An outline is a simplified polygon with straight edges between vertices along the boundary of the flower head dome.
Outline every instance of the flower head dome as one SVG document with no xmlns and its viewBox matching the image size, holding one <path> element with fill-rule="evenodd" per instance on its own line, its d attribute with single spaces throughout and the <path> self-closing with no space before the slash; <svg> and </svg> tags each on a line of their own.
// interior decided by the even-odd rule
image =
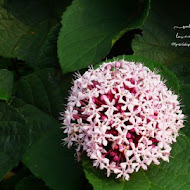
<svg viewBox="0 0 190 190">
<path fill-rule="evenodd" d="M 122 177 L 129 181 L 129 174 L 139 170 L 141 168 L 145 170 L 151 163 L 160 164 L 160 160 L 169 161 L 169 157 L 172 143 L 176 141 L 179 129 L 183 127 L 183 121 L 184 117 L 179 105 L 178 97 L 171 92 L 160 78 L 162 77 L 140 63 L 129 62 L 123 60 L 105 63 L 95 70 L 91 68 L 81 76 L 79 74 L 77 78 L 74 82 L 68 102 L 67 108 L 64 114 L 63 128 L 68 137 L 64 139 L 69 149 L 73 144 L 76 145 L 76 154 L 80 160 L 81 153 L 85 151 L 89 157 L 93 160 L 93 166 L 99 167 L 107 170 L 107 177 L 112 173 L 117 174 L 117 178 Z"/>
</svg>

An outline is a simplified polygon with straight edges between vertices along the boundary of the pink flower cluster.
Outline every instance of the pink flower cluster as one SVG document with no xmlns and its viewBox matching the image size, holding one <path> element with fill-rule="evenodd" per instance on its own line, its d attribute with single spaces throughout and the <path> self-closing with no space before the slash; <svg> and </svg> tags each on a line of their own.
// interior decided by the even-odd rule
<svg viewBox="0 0 190 190">
<path fill-rule="evenodd" d="M 104 63 L 95 71 L 92 67 L 86 72 L 82 76 L 78 74 L 77 78 L 74 82 L 68 101 L 67 109 L 64 113 L 64 118 L 63 123 L 64 133 L 67 133 L 67 138 L 64 139 L 69 148 L 74 144 L 76 147 L 76 152 L 79 160 L 82 153 L 85 151 L 90 158 L 93 159 L 93 166 L 107 170 L 107 177 L 112 173 L 117 174 L 117 178 L 122 177 L 129 181 L 129 174 L 139 170 L 141 168 L 145 170 L 152 163 L 159 165 L 161 159 L 168 162 L 172 143 L 176 141 L 179 129 L 183 127 L 184 116 L 181 111 L 177 95 L 175 95 L 166 87 L 165 82 L 161 80 L 161 76 L 152 71 L 140 63 L 128 62 L 124 60 Z"/>
</svg>

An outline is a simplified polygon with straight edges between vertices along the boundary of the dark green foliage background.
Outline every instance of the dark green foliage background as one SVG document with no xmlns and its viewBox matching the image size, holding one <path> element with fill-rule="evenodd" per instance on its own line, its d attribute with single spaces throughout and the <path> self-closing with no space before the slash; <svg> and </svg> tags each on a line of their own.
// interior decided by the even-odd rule
<svg viewBox="0 0 190 190">
<path fill-rule="evenodd" d="M 173 26 L 188 25 L 190 20 L 187 1 L 183 0 L 179 2 L 158 0 L 111 0 L 5 0 L 0 0 L 0 179 L 0 189 L 5 190 L 93 190 L 190 190 L 190 124 L 189 120 L 190 110 L 190 47 L 172 47 L 170 42 L 181 40 L 174 38 L 177 31 L 186 36 L 190 34 L 190 29 L 174 31 Z M 104 171 L 100 171 L 94 168 L 89 160 L 83 156 L 82 163 L 78 163 L 74 155 L 75 150 L 68 150 L 66 146 L 61 146 L 63 137 L 59 117 L 67 102 L 68 92 L 72 84 L 73 72 L 79 70 L 84 73 L 89 65 L 95 65 L 114 57 L 131 61 L 142 62 L 152 70 L 157 67 L 163 78 L 167 79 L 167 86 L 180 96 L 181 101 L 184 106 L 183 111 L 187 116 L 186 127 L 182 129 L 173 147 L 169 163 L 162 162 L 159 166 L 151 165 L 147 171 L 140 170 L 140 172 L 132 174 L 130 181 L 115 180 L 114 175 L 107 179 Z M 186 43 L 190 43 L 188 38 Z"/>
</svg>

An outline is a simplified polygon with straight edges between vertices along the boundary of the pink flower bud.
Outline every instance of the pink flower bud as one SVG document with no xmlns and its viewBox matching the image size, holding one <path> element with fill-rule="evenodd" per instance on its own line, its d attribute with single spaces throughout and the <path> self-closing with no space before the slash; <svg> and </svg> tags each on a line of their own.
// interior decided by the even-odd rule
<svg viewBox="0 0 190 190">
<path fill-rule="evenodd" d="M 119 159 L 119 157 L 118 156 L 114 156 L 113 160 L 117 162 Z"/>
<path fill-rule="evenodd" d="M 111 157 L 115 156 L 115 152 L 111 151 L 113 152 L 110 152 L 110 156 L 113 156 Z"/>
</svg>

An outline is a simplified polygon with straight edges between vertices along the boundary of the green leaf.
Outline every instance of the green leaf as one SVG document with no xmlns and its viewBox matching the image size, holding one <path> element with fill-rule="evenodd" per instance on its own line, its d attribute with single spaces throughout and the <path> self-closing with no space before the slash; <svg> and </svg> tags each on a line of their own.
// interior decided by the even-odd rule
<svg viewBox="0 0 190 190">
<path fill-rule="evenodd" d="M 190 85 L 190 77 L 189 72 L 187 76 L 184 76 L 184 75 L 180 77 L 180 81 L 183 83 L 188 84 Z"/>
<path fill-rule="evenodd" d="M 112 59 L 107 60 L 109 63 L 109 61 L 120 60 L 125 59 L 123 60 L 129 61 L 133 61 L 137 63 L 139 62 L 144 63 L 144 65 L 148 67 L 149 69 L 153 71 L 153 70 L 157 70 L 160 75 L 162 76 L 163 80 L 167 80 L 166 84 L 168 88 L 170 88 L 176 93 L 180 92 L 179 91 L 179 85 L 178 80 L 174 73 L 169 70 L 165 67 L 159 63 L 148 59 L 146 58 L 133 55 L 128 55 L 126 56 L 119 56 Z M 95 68 L 97 68 L 104 62 L 98 63 L 100 64 L 95 65 Z"/>
<path fill-rule="evenodd" d="M 61 145 L 62 134 L 61 125 L 57 120 L 59 116 L 59 112 L 63 110 L 62 103 L 67 90 L 70 86 L 70 76 L 66 75 L 65 77 L 62 77 L 59 72 L 52 68 L 45 68 L 47 69 L 40 70 L 28 75 L 21 78 L 18 82 L 15 87 L 15 97 L 12 102 L 12 105 L 16 107 L 24 116 L 27 122 L 27 124 L 30 130 L 30 147 L 24 157 L 24 163 L 32 172 L 36 176 L 43 179 L 47 185 L 53 188 L 57 189 L 61 189 L 64 187 L 69 187 L 66 189 L 72 189 L 72 185 L 73 187 L 79 186 L 78 181 L 80 181 L 80 177 L 78 177 L 82 172 L 77 173 L 78 169 L 74 166 L 78 163 L 71 159 L 74 158 L 74 154 Z M 71 173 L 72 170 L 75 170 L 75 174 Z M 76 181 L 75 185 L 72 180 Z"/>
<path fill-rule="evenodd" d="M 70 82 L 69 77 L 65 78 L 61 77 L 58 72 L 54 69 L 46 68 L 47 69 L 40 70 L 23 77 L 19 80 L 15 86 L 15 97 L 12 101 L 11 104 L 19 110 L 23 114 L 28 126 L 30 130 L 30 144 L 34 143 L 37 140 L 44 135 L 50 130 L 57 126 L 57 121 L 60 115 L 59 112 L 63 111 L 63 105 L 65 96 L 67 95 L 67 91 L 70 86 L 69 84 Z"/>
<path fill-rule="evenodd" d="M 32 176 L 28 177 L 26 177 L 19 181 L 16 186 L 15 189 L 16 190 L 35 190 L 33 189 L 38 190 L 48 190 L 49 188 L 44 185 L 43 181 L 40 180 Z"/>
<path fill-rule="evenodd" d="M 60 24 L 57 25 L 51 29 L 40 51 L 37 62 L 37 66 L 40 68 L 53 67 L 57 67 L 58 63 L 57 52 L 57 39 L 60 28 Z"/>
<path fill-rule="evenodd" d="M 62 147 L 61 143 L 61 139 L 63 138 L 62 132 L 59 128 L 59 122 L 53 131 L 51 131 L 46 135 L 34 144 L 31 148 L 31 150 L 26 153 L 24 157 L 24 163 L 31 171 L 35 175 L 40 178 L 44 180 L 47 185 L 56 190 L 61 190 L 65 189 L 74 190 L 80 189 L 82 181 L 81 180 L 81 174 L 82 170 L 81 170 L 80 166 L 74 158 L 74 151 L 69 150 L 66 146 Z"/>
<path fill-rule="evenodd" d="M 12 63 L 10 59 L 4 57 L 0 57 L 0 69 L 7 69 L 8 71 L 9 67 L 13 64 Z"/>
<path fill-rule="evenodd" d="M 12 92 L 13 80 L 13 76 L 12 72 L 9 71 L 4 69 L 0 69 L 0 98 L 1 100 L 5 100 L 7 101 L 10 97 Z"/>
<path fill-rule="evenodd" d="M 183 109 L 184 114 L 188 117 L 187 118 L 185 124 L 185 128 L 182 129 L 183 132 L 186 133 L 187 136 L 190 137 L 190 85 L 188 84 L 183 84 L 181 85 L 180 86 L 180 93 L 182 101 Z"/>
<path fill-rule="evenodd" d="M 188 84 L 182 84 L 180 87 L 180 93 L 182 100 L 182 105 L 184 105 L 183 109 L 184 113 L 188 115 L 189 117 L 190 115 L 190 85 Z"/>
<path fill-rule="evenodd" d="M 0 54 L 7 57 L 16 57 L 20 59 L 26 60 L 26 61 L 31 63 L 35 61 L 38 51 L 42 44 L 46 36 L 49 29 L 48 26 L 48 10 L 46 5 L 37 0 L 27 2 L 23 0 L 15 1 L 10 1 L 6 0 L 4 6 L 0 7 L 1 16 L 0 17 L 0 29 L 1 33 L 0 40 Z"/>
<path fill-rule="evenodd" d="M 32 105 L 24 103 L 21 99 L 16 98 L 12 104 L 18 109 L 20 113 L 22 113 L 24 117 L 27 122 L 27 125 L 29 129 L 29 135 L 30 145 L 34 143 L 36 141 L 42 136 L 44 135 L 50 130 L 57 126 L 57 122 L 55 118 Z"/>
<path fill-rule="evenodd" d="M 189 67 L 190 57 L 189 52 L 190 52 L 188 47 L 177 47 L 170 45 L 174 42 L 179 43 L 190 43 L 190 39 L 186 38 L 187 39 L 182 39 L 176 38 L 177 32 L 180 36 L 189 35 L 189 29 L 174 29 L 174 26 L 181 26 L 189 24 L 189 19 L 188 6 L 186 6 L 186 3 L 180 3 L 177 1 L 168 0 L 168 1 L 161 0 L 157 0 L 151 2 L 151 8 L 150 13 L 143 27 L 142 28 L 143 32 L 143 36 L 136 36 L 132 43 L 132 47 L 135 55 L 145 57 L 163 64 L 175 72 L 178 76 L 186 74 L 187 76 L 190 71 Z M 179 12 L 181 14 L 175 14 Z"/>
<path fill-rule="evenodd" d="M 62 110 L 62 105 L 63 99 L 59 85 L 59 81 L 60 75 L 55 69 L 46 68 L 48 69 L 39 70 L 35 72 L 21 78 L 18 82 L 16 86 L 16 90 L 15 95 L 18 98 L 22 99 L 25 103 L 33 105 L 45 112 L 51 115 L 55 116 L 55 118 L 58 118 L 60 110 Z"/>
<path fill-rule="evenodd" d="M 98 63 L 101 59 L 105 57 L 110 50 L 114 42 L 125 32 L 122 31 L 128 31 L 132 29 L 140 27 L 144 22 L 149 10 L 149 0 L 117 0 L 119 1 L 111 0 L 103 0 L 105 1 L 98 0 L 94 1 L 86 0 L 74 0 L 72 3 L 64 13 L 62 17 L 62 27 L 59 35 L 58 42 L 58 55 L 61 67 L 64 73 L 70 72 L 81 69 L 86 67 L 90 64 Z"/>
<path fill-rule="evenodd" d="M 15 1 L 9 0 L 4 0 L 3 5 L 0 5 L 0 55 L 7 57 L 16 57 L 20 59 L 24 60 L 31 64 L 35 63 L 38 56 L 39 50 L 44 42 L 48 33 L 49 29 L 56 24 L 59 20 L 58 16 L 55 10 L 58 7 L 64 10 L 67 3 L 58 2 L 55 5 L 53 1 L 34 0 L 32 1 L 19 0 Z"/>
<path fill-rule="evenodd" d="M 21 160 L 24 153 L 28 146 L 28 141 L 29 131 L 25 121 L 20 113 L 14 108 L 9 105 L 6 104 L 1 102 L 0 105 L 0 179 L 2 179 L 5 174 L 18 164 L 19 161 Z"/>
<path fill-rule="evenodd" d="M 177 139 L 177 142 L 173 144 L 173 146 L 169 163 L 165 162 L 161 162 L 161 164 L 157 166 L 152 164 L 147 171 L 141 169 L 139 172 L 131 174 L 131 177 L 129 181 L 118 180 L 111 178 L 106 178 L 106 175 L 103 176 L 96 171 L 97 169 L 93 168 L 88 161 L 83 161 L 83 165 L 86 176 L 89 181 L 93 186 L 94 190 L 130 190 L 128 189 L 137 190 L 190 190 L 190 182 L 189 178 L 190 172 L 190 141 L 185 135 L 181 134 Z"/>
</svg>

